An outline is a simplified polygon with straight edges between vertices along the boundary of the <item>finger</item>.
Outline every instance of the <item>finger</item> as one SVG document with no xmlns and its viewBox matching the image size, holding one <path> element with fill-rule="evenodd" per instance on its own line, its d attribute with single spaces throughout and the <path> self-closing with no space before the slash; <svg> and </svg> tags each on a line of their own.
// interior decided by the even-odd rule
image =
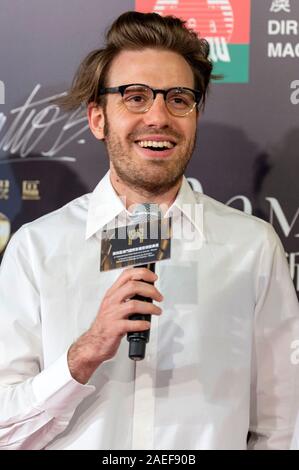
<svg viewBox="0 0 299 470">
<path fill-rule="evenodd" d="M 111 303 L 120 303 L 135 296 L 137 294 L 142 295 L 140 296 L 148 297 L 159 302 L 163 300 L 163 296 L 156 288 L 156 287 L 151 284 L 147 284 L 146 282 L 138 281 L 128 281 L 125 285 L 118 289 L 111 297 Z"/>
<path fill-rule="evenodd" d="M 131 315 L 136 313 L 154 315 L 159 315 L 162 313 L 162 309 L 158 306 L 152 303 L 148 302 L 141 301 L 135 300 L 131 300 L 120 305 L 120 314 L 123 319 L 127 318 Z"/>
<path fill-rule="evenodd" d="M 145 331 L 146 330 L 150 329 L 151 323 L 147 321 L 139 320 L 124 320 L 119 324 L 121 334 L 124 335 L 129 332 Z"/>
<path fill-rule="evenodd" d="M 157 280 L 158 276 L 147 268 L 126 268 L 121 274 L 107 292 L 108 295 L 110 295 L 131 280 L 142 280 L 148 282 L 153 283 Z"/>
</svg>

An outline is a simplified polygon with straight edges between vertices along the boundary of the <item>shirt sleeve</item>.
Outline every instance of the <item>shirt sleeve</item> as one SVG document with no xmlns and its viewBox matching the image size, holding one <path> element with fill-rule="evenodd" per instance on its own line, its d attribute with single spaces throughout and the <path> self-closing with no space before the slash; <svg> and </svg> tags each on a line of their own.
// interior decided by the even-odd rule
<svg viewBox="0 0 299 470">
<path fill-rule="evenodd" d="M 250 415 L 250 436 L 248 444 L 248 449 L 289 449 L 294 430 L 295 422 L 299 406 L 299 369 L 297 364 L 292 361 L 292 347 L 299 338 L 299 311 L 296 293 L 290 275 L 283 247 L 272 226 L 267 223 L 267 234 L 265 239 L 261 256 L 256 288 L 257 295 L 254 322 L 254 330 L 252 352 L 251 406 Z"/>
<path fill-rule="evenodd" d="M 22 229 L 15 234 L 7 248 L 0 269 L 0 401 L 1 405 L 0 418 L 0 449 L 42 449 L 61 432 L 66 428 L 76 408 L 83 399 L 96 389 L 90 385 L 83 385 L 74 380 L 70 374 L 67 362 L 67 351 L 47 368 L 43 368 L 43 355 L 40 313 L 40 303 L 37 283 L 31 266 L 28 260 L 29 256 L 28 249 L 25 242 L 25 236 Z"/>
</svg>

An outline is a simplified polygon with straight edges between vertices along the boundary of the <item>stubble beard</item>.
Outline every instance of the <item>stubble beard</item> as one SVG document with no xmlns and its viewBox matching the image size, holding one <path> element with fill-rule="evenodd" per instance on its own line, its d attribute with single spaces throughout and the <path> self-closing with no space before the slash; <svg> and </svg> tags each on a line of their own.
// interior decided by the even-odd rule
<svg viewBox="0 0 299 470">
<path fill-rule="evenodd" d="M 160 195 L 165 193 L 177 184 L 185 172 L 194 150 L 197 136 L 196 131 L 193 139 L 183 145 L 179 153 L 176 154 L 175 159 L 163 160 L 151 160 L 145 165 L 140 160 L 140 165 L 126 153 L 119 138 L 111 129 L 106 116 L 105 123 L 105 142 L 110 160 L 117 175 L 121 180 L 125 184 L 132 189 L 146 196 L 155 195 Z"/>
</svg>

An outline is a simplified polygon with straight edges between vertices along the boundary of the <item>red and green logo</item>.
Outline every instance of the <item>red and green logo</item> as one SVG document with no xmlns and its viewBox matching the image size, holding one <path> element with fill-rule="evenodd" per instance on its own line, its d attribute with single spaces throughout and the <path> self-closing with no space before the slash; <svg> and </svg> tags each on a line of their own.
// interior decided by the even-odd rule
<svg viewBox="0 0 299 470">
<path fill-rule="evenodd" d="M 174 15 L 186 21 L 188 27 L 207 39 L 210 45 L 211 51 L 210 56 L 214 63 L 214 73 L 224 75 L 222 82 L 231 83 L 247 83 L 249 80 L 249 57 L 250 35 L 250 0 L 139 0 L 135 0 L 135 10 L 142 12 L 154 12 L 164 15 Z"/>
</svg>

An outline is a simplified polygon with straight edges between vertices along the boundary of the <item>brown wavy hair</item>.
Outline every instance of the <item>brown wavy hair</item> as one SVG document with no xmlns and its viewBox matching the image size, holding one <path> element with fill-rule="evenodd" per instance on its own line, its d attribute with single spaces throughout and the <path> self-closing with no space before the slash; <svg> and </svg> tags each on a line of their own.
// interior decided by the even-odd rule
<svg viewBox="0 0 299 470">
<path fill-rule="evenodd" d="M 212 74 L 213 65 L 209 57 L 210 48 L 208 42 L 186 27 L 186 22 L 174 16 L 164 16 L 154 13 L 143 13 L 132 11 L 128 11 L 116 19 L 106 34 L 106 43 L 104 48 L 93 50 L 84 58 L 75 75 L 70 89 L 66 95 L 56 100 L 57 104 L 68 111 L 76 110 L 79 106 L 93 102 L 103 105 L 106 97 L 99 97 L 98 90 L 106 86 L 107 76 L 110 65 L 115 57 L 123 50 L 141 50 L 145 48 L 157 48 L 174 51 L 184 57 L 191 67 L 194 75 L 195 88 L 202 92 L 202 107 L 204 106 L 211 78 L 220 78 Z"/>
</svg>

